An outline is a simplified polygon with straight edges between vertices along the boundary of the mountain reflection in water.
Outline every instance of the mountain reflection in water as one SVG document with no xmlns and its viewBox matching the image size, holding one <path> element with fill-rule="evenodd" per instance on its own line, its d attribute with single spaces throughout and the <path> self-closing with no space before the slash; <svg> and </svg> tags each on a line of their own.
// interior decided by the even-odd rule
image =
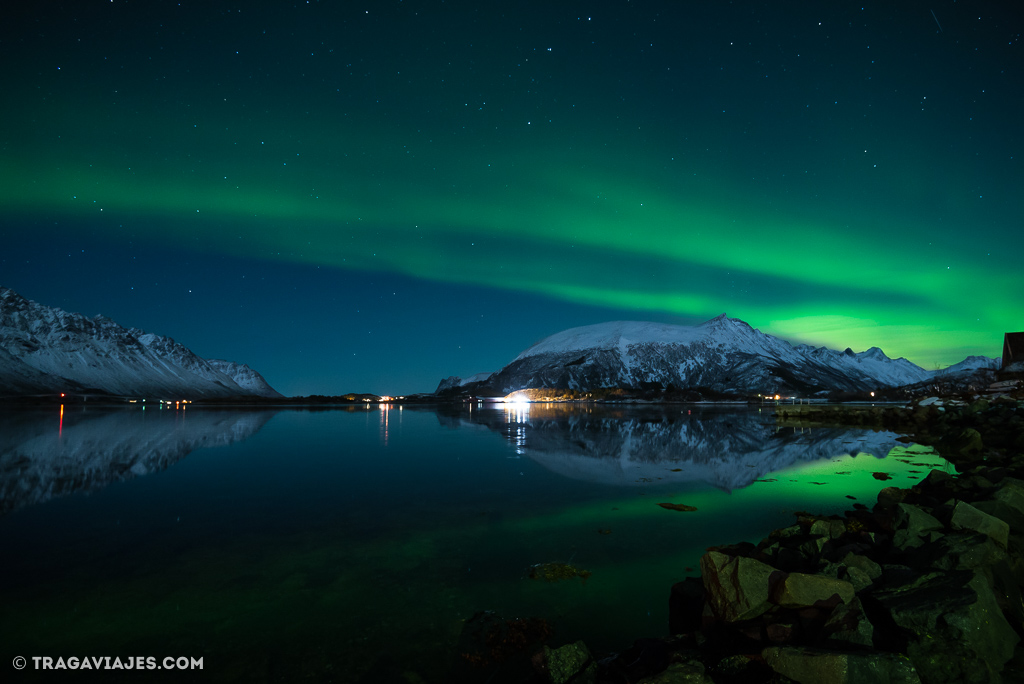
<svg viewBox="0 0 1024 684">
<path fill-rule="evenodd" d="M 166 469 L 198 448 L 226 445 L 246 439 L 256 433 L 277 411 L 228 411 L 193 409 L 169 409 L 79 410 L 63 412 L 58 416 L 55 411 L 26 410 L 0 413 L 0 514 L 82 490 L 94 490 L 112 483 Z"/>
<path fill-rule="evenodd" d="M 0 511 L 17 511 L 0 517 L 0 548 L 14 550 L 0 567 L 0 638 L 9 659 L 20 654 L 201 654 L 207 659 L 202 681 L 339 681 L 354 682 L 407 681 L 447 684 L 465 623 L 478 611 L 545 618 L 557 629 L 554 646 L 583 640 L 599 658 L 629 645 L 636 637 L 668 634 L 668 589 L 696 572 L 708 545 L 761 539 L 773 529 L 792 525 L 795 510 L 838 515 L 854 501 L 870 504 L 883 486 L 910 486 L 931 469 L 950 466 L 924 448 L 896 445 L 895 435 L 864 430 L 777 430 L 770 408 L 673 406 L 553 405 L 438 407 L 381 404 L 348 409 L 230 410 L 77 409 L 0 412 Z M 545 582 L 530 577 L 530 567 L 564 562 L 591 574 L 583 581 Z M 179 681 L 182 672 L 153 673 L 152 681 Z"/>
<path fill-rule="evenodd" d="M 739 411 L 733 409 L 669 406 L 624 407 L 603 405 L 552 404 L 506 404 L 503 411 L 438 412 L 438 420 L 452 427 L 461 424 L 482 425 L 505 436 L 517 455 L 529 457 L 554 473 L 577 480 L 618 486 L 643 485 L 656 481 L 666 484 L 705 482 L 727 491 L 747 486 L 767 474 L 799 464 L 849 454 L 865 453 L 884 459 L 899 442 L 897 433 L 873 432 L 860 428 L 781 428 L 776 425 L 771 409 Z"/>
</svg>

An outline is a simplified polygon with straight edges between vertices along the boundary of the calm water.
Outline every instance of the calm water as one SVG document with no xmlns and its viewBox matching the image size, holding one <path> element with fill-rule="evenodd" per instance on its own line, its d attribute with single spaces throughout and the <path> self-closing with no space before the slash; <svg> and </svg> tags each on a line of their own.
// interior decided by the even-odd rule
<svg viewBox="0 0 1024 684">
<path fill-rule="evenodd" d="M 671 584 L 697 572 L 699 557 L 708 545 L 763 538 L 772 528 L 793 524 L 793 511 L 840 512 L 856 500 L 871 505 L 881 486 L 907 486 L 933 467 L 952 468 L 927 449 L 898 444 L 895 434 L 853 430 L 776 429 L 769 410 L 703 410 L 681 407 L 630 409 L 533 405 L 468 411 L 376 407 L 347 410 L 120 410 L 10 411 L 0 414 L 0 633 L 5 668 L 15 655 L 183 655 L 204 658 L 203 680 L 360 680 L 373 666 L 399 672 L 405 681 L 444 682 L 464 620 L 483 608 L 511 617 L 539 616 L 554 623 L 556 645 L 582 638 L 600 655 L 628 646 L 635 637 L 667 635 L 667 599 Z M 558 561 L 592 571 L 590 579 L 548 583 L 528 578 L 530 565 Z M 688 513 L 664 510 L 658 502 L 686 503 L 699 509 Z M 892 482 L 872 477 L 878 471 L 892 474 Z"/>
</svg>

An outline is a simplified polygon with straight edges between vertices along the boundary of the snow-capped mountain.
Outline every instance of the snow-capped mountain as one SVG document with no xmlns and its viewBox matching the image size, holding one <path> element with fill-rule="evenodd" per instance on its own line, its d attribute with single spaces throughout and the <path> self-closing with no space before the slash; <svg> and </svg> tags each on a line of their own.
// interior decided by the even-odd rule
<svg viewBox="0 0 1024 684">
<path fill-rule="evenodd" d="M 451 389 L 462 387 L 474 383 L 483 382 L 492 374 L 485 372 L 476 374 L 467 378 L 462 378 L 458 376 L 450 376 L 442 380 L 439 384 L 436 392 L 440 392 Z"/>
<path fill-rule="evenodd" d="M 259 374 L 246 366 L 218 360 L 204 360 L 173 339 L 123 327 L 102 315 L 91 318 L 38 304 L 7 288 L 0 287 L 0 395 L 20 395 L 94 391 L 121 396 L 150 396 L 156 398 L 187 398 L 247 396 L 281 397 Z"/>
<path fill-rule="evenodd" d="M 722 315 L 693 327 L 644 322 L 618 321 L 569 329 L 544 339 L 519 354 L 512 362 L 483 381 L 471 382 L 449 377 L 437 390 L 502 395 L 525 388 L 555 388 L 588 391 L 601 388 L 645 389 L 654 386 L 684 388 L 705 387 L 719 392 L 811 394 L 836 390 L 867 391 L 928 381 L 935 375 L 903 358 L 891 359 L 876 347 L 860 353 L 790 343 L 754 329 L 745 322 Z M 997 364 L 998 360 L 973 357 L 944 372 L 964 372 Z"/>
<path fill-rule="evenodd" d="M 278 397 L 282 396 L 272 388 L 262 376 L 248 365 L 220 359 L 207 359 L 206 363 L 232 380 L 240 387 L 249 393 L 265 397 Z"/>
<path fill-rule="evenodd" d="M 982 370 L 999 370 L 1001 366 L 1001 359 L 973 355 L 967 357 L 965 360 L 941 370 L 935 371 L 935 376 L 949 376 L 967 374 Z"/>
</svg>

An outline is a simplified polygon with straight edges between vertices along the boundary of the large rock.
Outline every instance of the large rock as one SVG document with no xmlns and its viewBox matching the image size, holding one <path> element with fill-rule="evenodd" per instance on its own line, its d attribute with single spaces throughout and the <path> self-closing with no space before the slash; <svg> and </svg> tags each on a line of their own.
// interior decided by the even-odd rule
<svg viewBox="0 0 1024 684">
<path fill-rule="evenodd" d="M 859 599 L 855 596 L 850 602 L 842 604 L 836 607 L 825 624 L 824 628 L 829 642 L 852 644 L 869 648 L 873 647 L 873 638 L 874 630 L 873 626 L 867 618 Z"/>
<path fill-rule="evenodd" d="M 782 577 L 783 573 L 762 562 L 741 556 L 732 556 L 716 551 L 709 551 L 701 559 L 701 569 L 708 606 L 717 618 L 729 622 L 752 619 L 766 612 L 772 605 L 769 600 L 772 583 Z"/>
<path fill-rule="evenodd" d="M 907 657 L 900 654 L 875 652 L 871 653 L 859 653 L 837 652 L 795 647 L 769 647 L 762 651 L 765 662 L 776 672 L 800 684 L 920 684 L 921 680 L 916 671 L 914 665 Z"/>
<path fill-rule="evenodd" d="M 682 663 L 674 663 L 661 673 L 657 675 L 639 680 L 636 684 L 714 684 L 713 680 L 706 674 L 704 665 L 698 661 L 692 660 Z"/>
<path fill-rule="evenodd" d="M 836 576 L 840 579 L 845 579 L 853 585 L 855 591 L 861 591 L 872 585 L 883 573 L 878 563 L 865 556 L 850 552 L 841 560 L 839 565 L 841 569 Z"/>
<path fill-rule="evenodd" d="M 816 538 L 815 541 L 816 548 L 820 551 L 830 540 L 838 539 L 847 532 L 845 521 L 837 519 L 820 519 L 813 522 L 809 530 L 811 536 Z"/>
<path fill-rule="evenodd" d="M 794 572 L 785 577 L 776 587 L 772 601 L 785 608 L 799 608 L 810 607 L 833 608 L 840 603 L 848 603 L 855 595 L 854 586 L 850 582 L 823 575 L 814 575 Z"/>
<path fill-rule="evenodd" d="M 899 503 L 903 501 L 907 494 L 907 490 L 896 487 L 887 487 L 880 490 L 877 496 L 877 507 L 884 510 L 894 507 Z"/>
<path fill-rule="evenodd" d="M 537 618 L 520 618 L 506 619 L 491 611 L 483 611 L 476 614 L 464 623 L 456 647 L 456 656 L 444 681 L 448 684 L 474 684 L 481 681 L 487 681 L 491 684 L 517 684 L 534 678 L 535 665 L 530 658 L 540 650 L 541 645 L 551 634 L 551 627 L 545 620 Z M 365 682 L 392 681 L 389 677 L 364 677 Z"/>
<path fill-rule="evenodd" d="M 911 504 L 899 503 L 896 508 L 894 523 L 895 532 L 893 538 L 893 544 L 904 549 L 917 547 L 932 539 L 944 529 L 943 523 L 919 507 Z"/>
<path fill-rule="evenodd" d="M 966 570 L 922 575 L 905 584 L 874 592 L 874 597 L 887 609 L 895 623 L 909 633 L 906 651 L 924 680 L 930 684 L 979 684 L 999 681 L 999 673 L 1010 658 L 1019 639 L 999 609 L 994 595 L 983 573 Z"/>
<path fill-rule="evenodd" d="M 915 550 L 910 557 L 915 567 L 939 570 L 972 570 L 994 565 L 1007 558 L 1007 551 L 996 543 L 992 538 L 982 533 L 970 531 L 956 531 L 945 535 Z"/>
<path fill-rule="evenodd" d="M 1004 482 L 1001 487 L 992 497 L 990 501 L 975 502 L 973 505 L 978 509 L 1002 520 L 1007 523 L 1011 532 L 1015 534 L 1024 534 L 1024 488 L 1016 482 Z"/>
<path fill-rule="evenodd" d="M 1006 522 L 986 513 L 963 501 L 956 503 L 951 520 L 951 527 L 956 530 L 973 530 L 987 535 L 1003 548 L 1007 548 L 1009 531 L 1009 526 Z"/>
<path fill-rule="evenodd" d="M 842 560 L 841 563 L 846 566 L 852 568 L 856 567 L 862 571 L 872 580 L 879 578 L 882 574 L 882 570 L 880 565 L 866 556 L 857 554 L 850 551 Z"/>
<path fill-rule="evenodd" d="M 975 457 L 980 456 L 984 449 L 984 445 L 980 433 L 976 430 L 972 428 L 966 428 L 956 433 L 948 433 L 940 440 L 938 445 L 940 453 L 949 452 L 962 456 L 969 457 Z"/>
<path fill-rule="evenodd" d="M 544 658 L 548 677 L 551 684 L 566 684 L 571 681 L 580 684 L 588 684 L 593 682 L 597 670 L 597 666 L 583 640 L 554 649 L 544 645 Z"/>
</svg>

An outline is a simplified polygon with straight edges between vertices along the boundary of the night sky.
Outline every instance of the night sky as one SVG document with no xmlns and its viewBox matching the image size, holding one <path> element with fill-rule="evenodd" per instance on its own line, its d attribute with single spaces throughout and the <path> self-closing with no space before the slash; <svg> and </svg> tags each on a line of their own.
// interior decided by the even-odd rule
<svg viewBox="0 0 1024 684">
<path fill-rule="evenodd" d="M 538 339 L 569 327 L 620 319 L 695 324 L 724 312 L 787 340 L 863 350 L 873 345 L 932 369 L 977 354 L 999 356 L 1004 331 L 1024 329 L 1024 224 L 1022 24 L 1011 3 L 952 2 L 486 2 L 269 2 L 43 1 L 0 10 L 0 283 L 36 301 L 173 337 L 200 355 L 249 363 L 285 395 L 432 391 L 441 377 L 496 370 Z"/>
</svg>

